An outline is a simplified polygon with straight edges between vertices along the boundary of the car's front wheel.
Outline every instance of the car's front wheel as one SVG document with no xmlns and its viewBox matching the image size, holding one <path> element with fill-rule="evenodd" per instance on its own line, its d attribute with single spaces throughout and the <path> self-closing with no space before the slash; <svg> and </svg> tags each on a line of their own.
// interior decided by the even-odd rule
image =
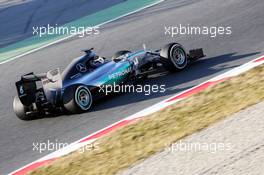
<svg viewBox="0 0 264 175">
<path fill-rule="evenodd" d="M 71 113 L 75 113 L 84 112 L 89 110 L 93 102 L 91 93 L 89 89 L 85 86 L 82 85 L 77 87 L 72 91 L 69 91 L 64 94 L 63 102 L 64 100 L 64 106 L 67 111 Z"/>
<path fill-rule="evenodd" d="M 188 58 L 184 48 L 180 44 L 176 43 L 172 43 L 168 44 L 162 49 L 160 53 L 161 57 L 164 61 L 164 67 L 169 71 L 174 71 L 181 70 L 187 67 L 188 63 Z"/>
</svg>

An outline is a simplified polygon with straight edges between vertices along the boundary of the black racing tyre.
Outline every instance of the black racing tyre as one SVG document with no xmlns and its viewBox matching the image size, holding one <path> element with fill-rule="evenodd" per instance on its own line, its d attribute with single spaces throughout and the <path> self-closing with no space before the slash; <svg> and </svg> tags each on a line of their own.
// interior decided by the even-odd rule
<svg viewBox="0 0 264 175">
<path fill-rule="evenodd" d="M 69 91 L 67 91 L 64 95 L 63 100 L 64 106 L 67 111 L 71 113 L 77 113 L 84 112 L 89 110 L 93 102 L 92 96 L 90 90 L 85 86 L 81 85 Z"/>
<path fill-rule="evenodd" d="M 117 52 L 113 55 L 112 60 L 114 60 L 114 62 L 117 58 L 121 56 L 132 52 L 128 50 L 122 50 Z"/>
<path fill-rule="evenodd" d="M 31 120 L 33 119 L 32 116 L 27 116 L 26 113 L 26 106 L 23 105 L 20 100 L 18 96 L 15 96 L 13 102 L 13 109 L 17 117 L 22 120 Z"/>
<path fill-rule="evenodd" d="M 164 62 L 164 67 L 169 71 L 173 72 L 179 70 L 181 70 L 187 67 L 188 63 L 188 58 L 184 48 L 183 47 L 183 46 L 177 43 L 169 43 L 171 44 L 167 44 L 160 52 L 160 55 Z"/>
</svg>

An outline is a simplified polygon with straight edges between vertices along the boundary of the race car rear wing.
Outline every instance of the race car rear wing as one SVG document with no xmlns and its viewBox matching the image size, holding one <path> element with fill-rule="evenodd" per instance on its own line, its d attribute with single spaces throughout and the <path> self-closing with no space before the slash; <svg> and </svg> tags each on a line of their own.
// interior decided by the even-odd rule
<svg viewBox="0 0 264 175">
<path fill-rule="evenodd" d="M 40 74 L 35 74 L 32 72 L 27 74 L 26 74 L 22 76 L 21 77 L 21 81 L 27 82 L 34 81 L 41 81 L 42 78 L 46 78 L 47 74 L 46 73 Z"/>
<path fill-rule="evenodd" d="M 36 81 L 40 81 L 43 76 L 44 78 L 44 75 L 36 75 L 32 72 L 21 76 L 21 80 L 16 82 L 16 87 L 19 99 L 20 99 L 21 103 L 25 105 L 25 106 L 29 106 L 30 105 L 34 102 L 35 102 L 36 97 L 35 93 L 36 95 L 37 88 Z"/>
<path fill-rule="evenodd" d="M 51 82 L 55 82 L 62 79 L 61 78 L 59 69 L 48 71 L 47 73 L 39 74 L 34 74 L 33 72 L 23 75 L 20 80 L 15 83 L 19 99 L 20 99 L 21 103 L 25 105 L 25 106 L 29 106 L 36 101 L 36 94 L 38 91 L 37 83 L 35 82 L 42 81 L 42 86 L 47 86 L 47 84 Z"/>
</svg>

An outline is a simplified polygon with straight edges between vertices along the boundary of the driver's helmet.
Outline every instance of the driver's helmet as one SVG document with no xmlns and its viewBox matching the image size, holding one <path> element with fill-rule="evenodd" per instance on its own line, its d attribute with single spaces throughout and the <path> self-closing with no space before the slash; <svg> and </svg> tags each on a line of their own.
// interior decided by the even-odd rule
<svg viewBox="0 0 264 175">
<path fill-rule="evenodd" d="M 100 66 L 105 63 L 105 59 L 104 58 L 97 55 L 94 55 L 92 59 L 89 60 L 90 65 L 94 68 L 96 68 Z"/>
</svg>

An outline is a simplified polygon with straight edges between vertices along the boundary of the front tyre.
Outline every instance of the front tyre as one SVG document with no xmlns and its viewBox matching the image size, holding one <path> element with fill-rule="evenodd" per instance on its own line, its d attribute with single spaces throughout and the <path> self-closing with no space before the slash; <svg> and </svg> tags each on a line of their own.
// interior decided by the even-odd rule
<svg viewBox="0 0 264 175">
<path fill-rule="evenodd" d="M 13 109 L 17 117 L 22 120 L 29 120 L 33 119 L 31 117 L 26 115 L 26 106 L 23 105 L 20 100 L 18 96 L 15 96 L 14 100 L 13 101 Z"/>
<path fill-rule="evenodd" d="M 81 86 L 83 85 L 79 86 L 73 91 L 69 91 L 65 94 L 64 101 L 64 106 L 67 111 L 71 113 L 77 113 L 84 112 L 89 110 L 92 104 L 93 100 L 92 101 L 92 96 L 90 90 L 85 86 Z"/>
<path fill-rule="evenodd" d="M 171 43 L 169 44 L 168 44 L 161 50 L 160 55 L 161 57 L 164 61 L 164 66 L 167 70 L 172 72 L 175 71 L 185 69 L 188 64 L 188 58 L 186 53 L 184 49 L 180 44 L 176 43 Z"/>
</svg>

